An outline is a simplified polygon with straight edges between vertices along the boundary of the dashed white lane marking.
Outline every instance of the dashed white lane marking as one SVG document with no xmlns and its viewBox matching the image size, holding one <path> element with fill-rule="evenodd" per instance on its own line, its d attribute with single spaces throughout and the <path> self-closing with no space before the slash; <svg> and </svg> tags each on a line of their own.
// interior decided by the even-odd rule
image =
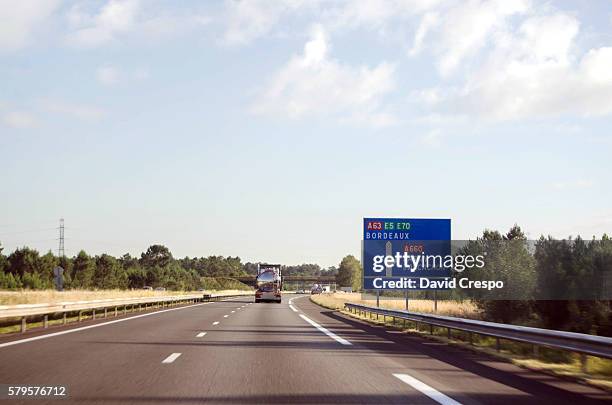
<svg viewBox="0 0 612 405">
<path fill-rule="evenodd" d="M 232 310 L 231 313 L 235 313 L 235 310 Z"/>
<path fill-rule="evenodd" d="M 196 337 L 200 338 L 201 337 L 205 336 L 207 333 L 208 332 L 201 332 L 197 334 Z"/>
<path fill-rule="evenodd" d="M 225 315 L 222 317 L 227 318 L 228 318 L 229 315 Z"/>
<path fill-rule="evenodd" d="M 289 306 L 292 311 L 294 312 L 298 312 L 298 311 L 294 306 L 290 304 Z"/>
<path fill-rule="evenodd" d="M 108 325 L 140 318 L 155 315 L 172 311 L 175 311 L 198 306 L 212 304 L 211 302 L 201 303 L 176 308 L 172 308 L 158 311 L 129 317 L 87 326 L 67 330 L 33 337 L 0 344 L 0 348 L 48 338 L 81 331 Z"/>
<path fill-rule="evenodd" d="M 219 321 L 215 321 L 214 323 L 213 321 L 213 325 L 218 325 L 219 323 Z"/>
<path fill-rule="evenodd" d="M 166 364 L 173 363 L 180 355 L 181 357 L 181 353 L 173 353 L 170 355 L 162 361 L 162 364 Z"/>
<path fill-rule="evenodd" d="M 393 376 L 397 378 L 403 382 L 409 385 L 427 396 L 437 402 L 444 405 L 461 405 L 460 403 L 440 392 L 417 379 L 407 374 L 393 374 Z"/>
<path fill-rule="evenodd" d="M 320 331 L 343 345 L 352 345 L 350 342 L 340 337 L 334 333 L 323 327 L 314 321 L 302 314 L 299 314 L 300 317 L 309 323 Z"/>
</svg>

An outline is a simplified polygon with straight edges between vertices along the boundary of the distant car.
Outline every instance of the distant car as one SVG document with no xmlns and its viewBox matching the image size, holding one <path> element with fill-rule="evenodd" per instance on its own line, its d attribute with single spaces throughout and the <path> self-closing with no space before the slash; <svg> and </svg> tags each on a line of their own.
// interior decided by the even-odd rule
<svg viewBox="0 0 612 405">
<path fill-rule="evenodd" d="M 153 287 L 149 286 L 145 286 L 144 285 L 143 290 L 153 290 Z"/>
<path fill-rule="evenodd" d="M 155 288 L 155 291 L 166 291 L 166 288 L 162 287 L 159 287 Z"/>
<path fill-rule="evenodd" d="M 298 291 L 297 289 L 296 294 L 305 294 L 305 290 L 301 289 L 299 290 Z"/>
</svg>

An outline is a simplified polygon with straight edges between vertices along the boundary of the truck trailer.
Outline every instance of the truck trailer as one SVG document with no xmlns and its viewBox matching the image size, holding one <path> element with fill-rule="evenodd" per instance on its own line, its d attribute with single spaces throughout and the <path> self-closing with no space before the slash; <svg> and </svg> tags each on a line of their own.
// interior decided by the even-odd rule
<svg viewBox="0 0 612 405">
<path fill-rule="evenodd" d="M 281 277 L 281 265 L 275 264 L 258 264 L 258 267 L 256 281 L 256 285 L 255 302 L 257 303 L 263 301 L 273 301 L 281 304 L 282 275 Z"/>
</svg>

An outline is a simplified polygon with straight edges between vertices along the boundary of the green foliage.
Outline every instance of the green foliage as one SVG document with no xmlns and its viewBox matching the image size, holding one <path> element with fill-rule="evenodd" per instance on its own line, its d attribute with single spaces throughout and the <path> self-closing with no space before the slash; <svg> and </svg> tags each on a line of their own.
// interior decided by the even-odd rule
<svg viewBox="0 0 612 405">
<path fill-rule="evenodd" d="M 550 237 L 541 239 L 537 242 L 535 255 L 537 262 L 537 282 L 538 296 L 543 299 L 535 303 L 535 308 L 544 327 L 586 333 L 595 333 L 608 336 L 612 335 L 612 312 L 608 301 L 600 298 L 606 298 L 605 289 L 609 289 L 612 278 L 612 240 L 605 234 L 602 240 L 586 242 L 580 238 L 564 240 L 556 240 Z"/>
<path fill-rule="evenodd" d="M 362 269 L 361 264 L 355 257 L 351 255 L 346 255 L 342 260 L 339 266 L 337 275 L 336 276 L 336 280 L 337 284 L 341 287 L 352 287 L 353 291 L 358 291 L 361 289 L 362 275 Z"/>
<path fill-rule="evenodd" d="M 106 254 L 104 254 L 95 258 L 95 269 L 93 279 L 93 284 L 96 288 L 107 289 L 125 289 L 128 285 L 128 277 L 126 273 L 115 258 Z"/>
<path fill-rule="evenodd" d="M 72 280 L 72 287 L 85 289 L 94 287 L 94 282 L 95 264 L 89 255 L 87 255 L 85 251 L 81 250 L 73 261 L 72 272 L 71 276 Z"/>
<path fill-rule="evenodd" d="M 501 290 L 493 291 L 473 289 L 467 291 L 468 295 L 482 311 L 485 319 L 496 322 L 509 323 L 528 319 L 532 312 L 531 303 L 536 283 L 535 262 L 533 256 L 528 252 L 526 237 L 520 228 L 515 225 L 505 236 L 496 231 L 485 231 L 482 237 L 470 242 L 461 253 L 468 255 L 484 255 L 485 266 L 481 269 L 473 268 L 463 273 L 456 274 L 457 278 L 468 276 L 472 279 L 479 280 L 490 280 L 503 281 L 505 288 Z"/>
<path fill-rule="evenodd" d="M 51 282 L 48 280 L 40 276 L 40 274 L 36 272 L 32 273 L 24 273 L 21 279 L 22 280 L 23 288 L 36 289 L 45 289 L 52 288 Z"/>
<path fill-rule="evenodd" d="M 179 262 L 184 269 L 196 271 L 199 276 L 206 277 L 236 277 L 248 274 L 256 274 L 257 264 L 248 263 L 247 265 L 243 266 L 239 257 L 208 256 L 210 257 L 192 258 L 188 258 L 180 259 Z M 250 273 L 245 272 L 245 267 L 248 266 L 254 266 L 254 271 Z"/>
<path fill-rule="evenodd" d="M 8 272 L 21 277 L 25 274 L 38 272 L 39 268 L 39 253 L 35 250 L 25 247 L 16 250 L 8 256 Z"/>
<path fill-rule="evenodd" d="M 207 290 L 249 290 L 252 288 L 247 285 L 237 280 L 230 278 L 220 277 L 216 278 L 212 277 L 202 277 L 200 280 L 203 288 Z"/>
<path fill-rule="evenodd" d="M 21 279 L 18 275 L 16 276 L 11 273 L 0 272 L 0 289 L 14 290 L 22 288 L 23 286 Z"/>
<path fill-rule="evenodd" d="M 159 267 L 164 267 L 168 265 L 173 261 L 173 257 L 168 248 L 162 245 L 151 245 L 146 252 L 142 253 L 140 261 L 141 265 L 146 268 L 158 266 Z"/>
</svg>

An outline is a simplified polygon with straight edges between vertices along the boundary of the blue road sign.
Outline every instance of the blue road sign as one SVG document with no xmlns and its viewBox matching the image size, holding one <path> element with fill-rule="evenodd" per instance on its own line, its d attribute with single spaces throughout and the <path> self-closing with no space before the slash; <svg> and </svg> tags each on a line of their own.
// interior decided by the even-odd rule
<svg viewBox="0 0 612 405">
<path fill-rule="evenodd" d="M 451 268 L 444 266 L 444 258 L 450 256 L 451 219 L 379 218 L 364 218 L 363 227 L 363 243 L 362 260 L 364 269 L 363 278 L 364 289 L 387 289 L 391 290 L 416 289 L 443 289 L 430 283 L 422 283 L 419 279 L 429 279 L 451 277 Z M 407 279 L 415 279 L 415 282 L 406 282 Z"/>
</svg>

